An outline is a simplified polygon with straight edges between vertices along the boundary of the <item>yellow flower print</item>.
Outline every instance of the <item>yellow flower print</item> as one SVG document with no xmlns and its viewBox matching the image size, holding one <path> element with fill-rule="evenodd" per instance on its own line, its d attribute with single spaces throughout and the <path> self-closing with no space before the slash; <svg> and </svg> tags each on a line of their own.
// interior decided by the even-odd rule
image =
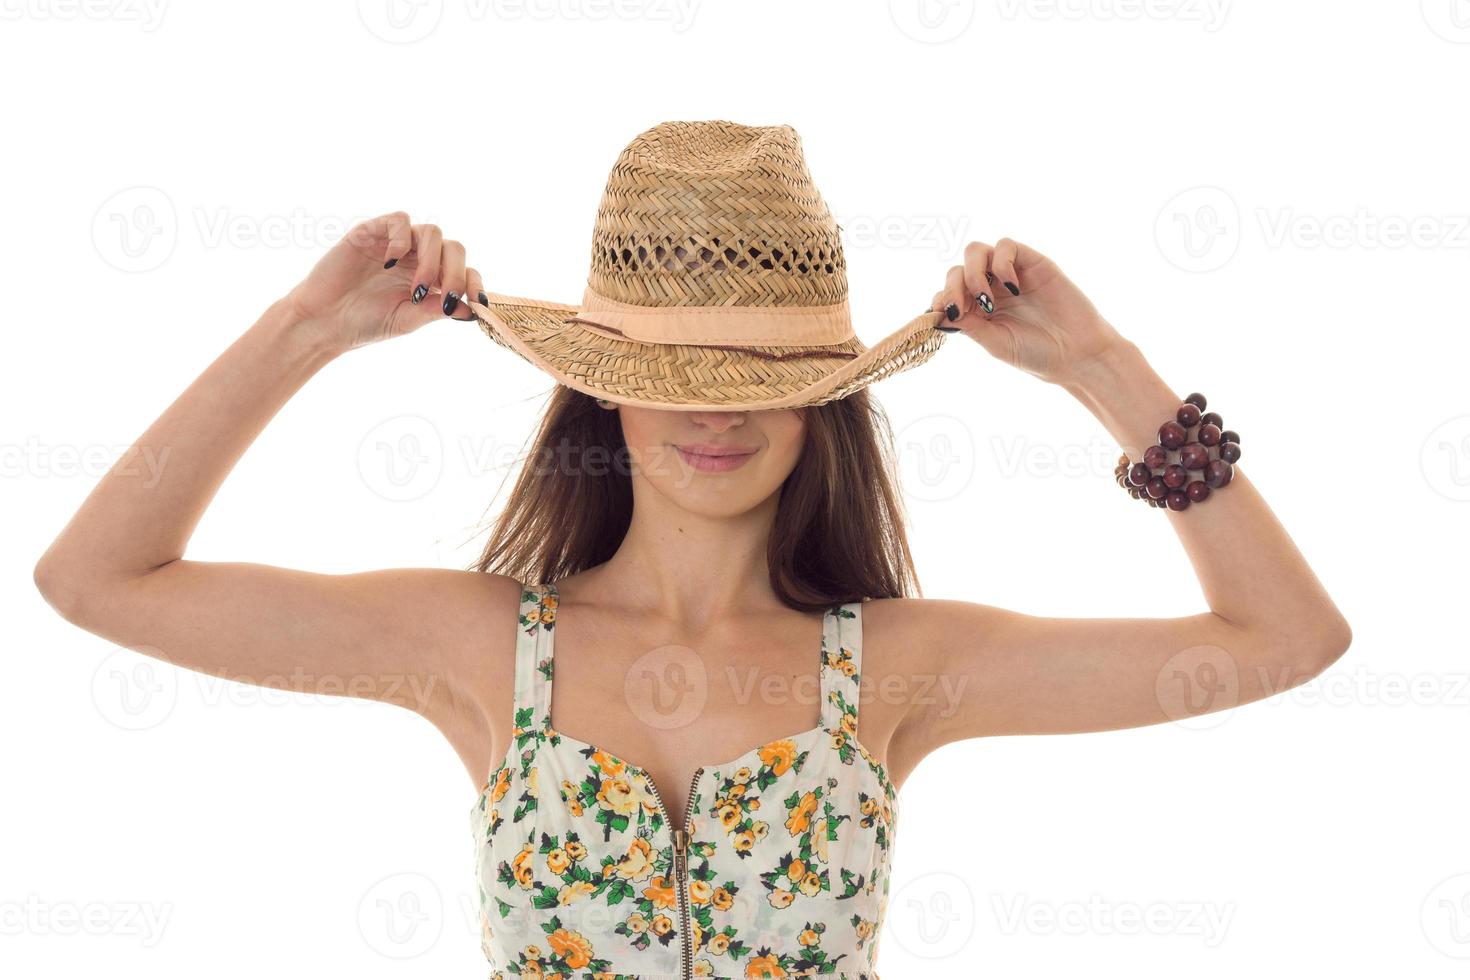
<svg viewBox="0 0 1470 980">
<path fill-rule="evenodd" d="M 808 897 L 812 897 L 820 893 L 822 889 L 822 883 L 819 875 L 814 872 L 809 872 L 804 876 L 799 885 L 799 890 Z"/>
<path fill-rule="evenodd" d="M 817 809 L 818 801 L 814 792 L 807 791 L 791 811 L 786 822 L 786 826 L 791 836 L 796 837 L 807 831 L 810 825 L 810 819 Z"/>
<path fill-rule="evenodd" d="M 759 750 L 759 756 L 764 764 L 770 767 L 775 774 L 779 776 L 788 771 L 795 762 L 796 754 L 796 743 L 788 738 L 771 743 Z"/>
<path fill-rule="evenodd" d="M 516 881 L 522 888 L 529 889 L 534 886 L 534 850 L 531 844 L 526 844 L 512 861 L 511 866 Z"/>
<path fill-rule="evenodd" d="M 490 794 L 490 799 L 492 803 L 498 803 L 509 789 L 511 777 L 511 770 L 508 768 L 503 768 L 498 771 L 496 780 Z"/>
<path fill-rule="evenodd" d="M 548 942 L 554 953 L 563 958 L 567 966 L 573 969 L 581 969 L 591 961 L 593 951 L 591 944 L 579 933 L 563 928 L 552 932 L 548 937 Z"/>
<path fill-rule="evenodd" d="M 805 863 L 799 859 L 795 859 L 786 867 L 786 874 L 788 878 L 794 881 L 798 881 L 803 877 L 806 872 L 806 867 Z"/>
<path fill-rule="evenodd" d="M 677 902 L 674 890 L 666 876 L 654 876 L 650 885 L 643 891 L 643 896 L 650 901 L 655 908 L 674 908 Z M 657 918 L 667 918 L 661 916 Z"/>
<path fill-rule="evenodd" d="M 597 765 L 603 777 L 615 777 L 623 774 L 626 767 L 622 761 L 604 751 L 599 750 L 592 753 L 590 760 L 593 764 Z"/>
<path fill-rule="evenodd" d="M 692 903 L 696 905 L 707 905 L 713 897 L 714 887 L 708 882 L 696 879 L 690 882 L 690 893 Z"/>
<path fill-rule="evenodd" d="M 541 597 L 541 604 L 544 608 L 554 610 L 558 607 L 559 601 L 559 596 L 552 594 L 548 594 Z"/>
<path fill-rule="evenodd" d="M 583 860 L 587 854 L 587 848 L 579 841 L 574 840 L 566 842 L 565 849 L 570 858 L 575 861 Z"/>
<path fill-rule="evenodd" d="M 693 976 L 703 978 L 709 978 L 714 976 L 714 968 L 710 961 L 705 959 L 700 959 L 695 962 L 693 968 Z"/>
<path fill-rule="evenodd" d="M 600 805 L 618 815 L 630 817 L 639 809 L 642 801 L 642 795 L 629 780 L 622 778 L 602 779 L 597 798 Z"/>
<path fill-rule="evenodd" d="M 575 881 L 562 888 L 558 894 L 558 905 L 567 906 L 576 901 L 589 897 L 597 887 L 589 881 Z"/>
<path fill-rule="evenodd" d="M 653 934 L 660 937 L 671 934 L 673 927 L 673 922 L 667 915 L 658 915 L 653 918 L 650 929 Z"/>
<path fill-rule="evenodd" d="M 775 953 L 754 957 L 745 965 L 745 980 L 779 980 L 788 976 L 787 972 L 781 967 Z"/>
<path fill-rule="evenodd" d="M 722 887 L 715 890 L 711 900 L 711 904 L 714 909 L 721 911 L 727 911 L 734 906 L 734 900 L 733 894 L 727 889 Z"/>
<path fill-rule="evenodd" d="M 526 623 L 533 625 L 539 623 L 542 617 L 541 609 L 533 609 L 526 613 Z"/>
<path fill-rule="evenodd" d="M 706 948 L 712 955 L 721 956 L 725 955 L 728 951 L 731 939 L 729 935 L 722 933 L 717 933 L 711 937 Z"/>
<path fill-rule="evenodd" d="M 655 868 L 654 861 L 654 850 L 647 838 L 637 837 L 630 843 L 626 856 L 616 864 L 616 871 L 620 877 L 633 881 L 640 881 L 649 877 Z"/>
<path fill-rule="evenodd" d="M 634 912 L 625 919 L 625 924 L 631 933 L 636 935 L 646 931 L 649 927 L 649 921 L 639 912 Z"/>
<path fill-rule="evenodd" d="M 536 766 L 532 766 L 529 771 L 528 776 L 528 785 L 531 796 L 535 797 L 539 795 L 538 780 L 538 774 L 539 770 Z"/>
<path fill-rule="evenodd" d="M 742 817 L 742 810 L 738 805 L 728 803 L 718 806 L 717 818 L 722 828 L 728 833 L 739 823 Z"/>
<path fill-rule="evenodd" d="M 737 770 L 733 777 L 734 783 L 748 783 L 753 777 L 753 773 L 747 765 Z"/>
<path fill-rule="evenodd" d="M 817 945 L 820 941 L 820 936 L 815 930 L 808 928 L 799 933 L 797 939 L 800 944 L 805 947 L 809 947 Z"/>
<path fill-rule="evenodd" d="M 768 895 L 768 902 L 774 909 L 783 909 L 789 907 L 793 902 L 795 897 L 793 892 L 780 888 L 773 888 Z"/>
</svg>

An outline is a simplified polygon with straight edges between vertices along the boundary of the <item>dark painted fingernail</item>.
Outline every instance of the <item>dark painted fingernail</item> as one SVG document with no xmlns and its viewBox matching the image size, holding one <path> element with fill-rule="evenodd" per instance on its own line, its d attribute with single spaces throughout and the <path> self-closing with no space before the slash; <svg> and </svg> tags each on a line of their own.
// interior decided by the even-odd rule
<svg viewBox="0 0 1470 980">
<path fill-rule="evenodd" d="M 1013 296 L 1019 295 L 1019 290 L 1017 286 L 1011 282 L 1007 281 L 1004 284 Z"/>
<path fill-rule="evenodd" d="M 977 302 L 984 310 L 988 315 L 994 312 L 993 302 L 987 293 L 982 292 L 977 294 L 975 298 Z"/>
<path fill-rule="evenodd" d="M 995 281 L 995 277 L 988 269 L 985 273 L 987 283 L 993 285 Z"/>
<path fill-rule="evenodd" d="M 422 284 L 418 284 L 415 288 L 412 295 L 412 303 L 415 304 L 419 303 L 427 293 L 427 287 Z"/>
<path fill-rule="evenodd" d="M 387 261 L 384 265 L 384 269 L 390 269 L 395 266 L 398 260 L 396 257 Z"/>
<path fill-rule="evenodd" d="M 449 318 L 462 322 L 473 322 L 477 321 L 477 317 L 472 316 L 467 318 L 451 317 Z"/>
<path fill-rule="evenodd" d="M 457 303 L 458 295 L 456 292 L 452 291 L 446 295 L 442 308 L 445 315 L 447 316 L 451 315 Z"/>
<path fill-rule="evenodd" d="M 961 328 L 950 326 L 936 325 L 936 329 L 946 332 L 959 332 Z"/>
<path fill-rule="evenodd" d="M 482 306 L 483 305 L 488 306 L 488 295 L 483 291 L 478 292 L 478 300 Z"/>
<path fill-rule="evenodd" d="M 948 320 L 953 321 L 957 320 L 961 314 L 958 307 L 954 302 L 945 307 L 945 314 Z"/>
</svg>

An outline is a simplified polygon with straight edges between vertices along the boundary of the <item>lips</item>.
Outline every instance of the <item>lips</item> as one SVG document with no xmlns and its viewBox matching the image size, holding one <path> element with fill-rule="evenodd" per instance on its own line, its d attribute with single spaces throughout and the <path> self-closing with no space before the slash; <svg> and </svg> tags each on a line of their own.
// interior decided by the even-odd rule
<svg viewBox="0 0 1470 980">
<path fill-rule="evenodd" d="M 755 450 L 738 447 L 705 445 L 675 445 L 675 450 L 684 461 L 693 468 L 704 471 L 719 472 L 732 470 L 742 465 L 754 454 Z"/>
</svg>

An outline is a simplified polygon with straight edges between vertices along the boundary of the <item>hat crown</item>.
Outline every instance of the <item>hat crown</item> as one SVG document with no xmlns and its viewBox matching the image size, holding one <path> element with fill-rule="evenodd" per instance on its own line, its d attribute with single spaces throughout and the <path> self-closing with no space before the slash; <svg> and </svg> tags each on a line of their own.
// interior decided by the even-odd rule
<svg viewBox="0 0 1470 980">
<path fill-rule="evenodd" d="M 751 126 L 720 120 L 663 123 L 639 134 L 622 152 L 612 168 L 597 214 L 588 282 L 590 290 L 619 303 L 653 307 L 749 306 L 756 307 L 825 307 L 846 303 L 847 294 L 845 267 L 837 225 L 811 178 L 796 131 L 791 126 Z"/>
</svg>

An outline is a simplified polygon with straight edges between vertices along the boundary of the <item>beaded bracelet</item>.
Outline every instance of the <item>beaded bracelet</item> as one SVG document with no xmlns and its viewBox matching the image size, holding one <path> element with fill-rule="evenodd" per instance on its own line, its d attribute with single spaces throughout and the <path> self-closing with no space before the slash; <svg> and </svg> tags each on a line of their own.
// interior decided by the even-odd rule
<svg viewBox="0 0 1470 980">
<path fill-rule="evenodd" d="M 1135 498 L 1145 500 L 1152 507 L 1183 511 L 1191 504 L 1207 501 L 1213 489 L 1229 485 L 1234 474 L 1233 465 L 1241 456 L 1240 439 L 1236 432 L 1222 429 L 1223 420 L 1217 412 L 1204 413 L 1207 404 L 1204 394 L 1192 393 L 1181 404 L 1174 419 L 1164 423 L 1158 431 L 1158 442 L 1144 451 L 1142 461 L 1133 464 L 1125 453 L 1114 470 L 1117 481 Z M 1200 471 L 1200 478 L 1190 481 L 1190 471 Z M 1198 430 L 1191 441 L 1189 431 L 1197 426 Z M 1169 461 L 1171 452 L 1177 454 L 1173 463 Z M 1216 454 L 1212 457 L 1209 450 L 1216 447 Z"/>
</svg>

